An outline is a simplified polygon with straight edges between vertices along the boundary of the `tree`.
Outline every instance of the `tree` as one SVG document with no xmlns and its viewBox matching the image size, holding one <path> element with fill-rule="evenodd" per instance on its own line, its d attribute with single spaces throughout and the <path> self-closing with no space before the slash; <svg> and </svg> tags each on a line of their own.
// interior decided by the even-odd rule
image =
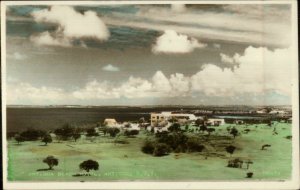
<svg viewBox="0 0 300 190">
<path fill-rule="evenodd" d="M 57 166 L 59 162 L 58 159 L 53 156 L 49 156 L 47 157 L 42 161 L 47 164 L 48 164 L 49 168 L 49 170 L 52 170 L 53 168 L 53 166 Z"/>
<path fill-rule="evenodd" d="M 228 163 L 227 167 L 228 165 L 228 167 L 237 168 L 242 168 L 243 161 L 241 159 L 237 158 L 236 158 L 232 160 L 229 160 Z"/>
<path fill-rule="evenodd" d="M 181 131 L 180 124 L 178 123 L 174 123 L 167 129 L 172 132 L 176 132 Z"/>
<path fill-rule="evenodd" d="M 47 144 L 52 142 L 52 139 L 51 135 L 48 134 L 43 137 L 42 142 L 46 143 L 44 144 L 47 145 Z"/>
<path fill-rule="evenodd" d="M 86 136 L 90 137 L 94 136 L 98 136 L 100 134 L 96 133 L 96 132 L 95 128 L 91 127 L 93 128 L 89 128 L 86 130 L 87 134 Z"/>
<path fill-rule="evenodd" d="M 97 170 L 99 169 L 99 165 L 97 161 L 91 160 L 85 160 L 87 161 L 83 161 L 79 166 L 79 168 L 87 171 L 88 172 L 91 170 Z"/>
<path fill-rule="evenodd" d="M 24 137 L 20 136 L 22 135 L 16 134 L 15 137 L 14 137 L 18 144 L 20 144 L 20 142 L 24 142 L 25 141 Z"/>
<path fill-rule="evenodd" d="M 200 119 L 198 118 L 195 122 L 196 125 L 199 126 L 204 126 L 205 124 L 204 119 Z"/>
<path fill-rule="evenodd" d="M 207 127 L 205 125 L 201 125 L 200 127 L 200 131 L 202 131 L 203 132 L 207 130 Z"/>
<path fill-rule="evenodd" d="M 213 128 L 207 128 L 207 131 L 209 135 L 209 137 L 211 133 L 215 131 L 215 129 Z"/>
<path fill-rule="evenodd" d="M 75 141 L 76 142 L 81 136 L 81 134 L 79 133 L 74 133 L 72 136 Z"/>
<path fill-rule="evenodd" d="M 232 156 L 232 155 L 234 152 L 236 148 L 236 147 L 231 145 L 229 146 L 228 146 L 225 148 L 228 153 Z"/>
<path fill-rule="evenodd" d="M 116 137 L 116 136 L 120 131 L 120 129 L 116 128 L 108 128 L 107 131 L 110 135 L 112 137 Z"/>
<path fill-rule="evenodd" d="M 74 128 L 69 124 L 68 123 L 64 124 L 61 128 L 59 128 L 54 131 L 55 135 L 57 135 L 59 139 L 66 140 L 71 137 L 72 137 L 72 136 L 74 132 Z"/>
<path fill-rule="evenodd" d="M 234 126 L 232 129 L 231 127 L 230 133 L 233 137 L 234 138 L 238 135 L 238 131 Z"/>
</svg>

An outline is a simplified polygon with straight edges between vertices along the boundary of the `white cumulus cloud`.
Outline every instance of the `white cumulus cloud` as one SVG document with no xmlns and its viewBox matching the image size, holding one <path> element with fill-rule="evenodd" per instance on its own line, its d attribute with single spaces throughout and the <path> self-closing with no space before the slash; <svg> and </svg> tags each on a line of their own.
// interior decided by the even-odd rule
<svg viewBox="0 0 300 190">
<path fill-rule="evenodd" d="M 243 55 L 236 54 L 234 57 L 227 57 L 229 61 L 235 61 L 238 65 L 232 70 L 227 68 L 223 69 L 211 64 L 205 65 L 202 70 L 191 77 L 192 90 L 197 91 L 201 91 L 208 95 L 215 96 L 228 96 L 245 93 L 261 94 L 270 91 L 274 91 L 282 95 L 291 96 L 291 90 L 292 86 L 291 82 L 292 62 L 292 56 L 291 49 L 276 49 L 273 51 L 263 47 L 257 48 L 250 46 L 245 51 Z"/>
<path fill-rule="evenodd" d="M 178 34 L 176 31 L 172 30 L 166 30 L 163 34 L 156 39 L 156 42 L 152 49 L 153 53 L 187 53 L 191 52 L 196 48 L 201 48 L 206 47 L 206 44 L 199 43 L 197 39 L 189 37 L 186 35 L 182 34 Z"/>
<path fill-rule="evenodd" d="M 15 85 L 8 85 L 7 90 L 7 103 L 10 104 L 55 104 L 59 103 L 68 99 L 68 95 L 64 90 L 60 88 L 46 87 L 47 86 L 37 87 L 30 85 L 32 84 L 22 82 Z"/>
<path fill-rule="evenodd" d="M 110 64 L 107 65 L 103 67 L 102 66 L 102 70 L 106 71 L 115 72 L 119 71 L 120 69 L 116 66 L 114 66 Z"/>
<path fill-rule="evenodd" d="M 49 104 L 54 103 L 64 102 L 65 104 L 69 101 L 85 101 L 107 99 L 119 99 L 123 97 L 132 99 L 137 98 L 157 98 L 180 97 L 196 97 L 200 94 L 210 98 L 217 97 L 231 98 L 234 97 L 253 96 L 253 98 L 263 97 L 267 94 L 274 93 L 287 97 L 291 97 L 292 81 L 292 53 L 290 48 L 270 50 L 263 47 L 257 48 L 250 46 L 241 55 L 237 54 L 232 57 L 228 56 L 228 59 L 234 59 L 237 65 L 232 68 L 221 68 L 213 64 L 205 64 L 201 70 L 190 76 L 186 76 L 181 73 L 176 73 L 166 76 L 162 71 L 158 71 L 151 77 L 147 79 L 131 76 L 120 83 L 116 83 L 112 81 L 101 81 L 93 80 L 85 84 L 85 86 L 72 91 L 67 91 L 59 88 L 49 87 L 35 87 L 27 83 L 20 83 L 16 84 L 8 83 L 7 97 L 10 104 L 14 104 L 22 102 L 33 103 L 45 102 Z M 266 99 L 260 101 L 270 101 Z"/>
<path fill-rule="evenodd" d="M 66 38 L 61 38 L 52 36 L 48 31 L 35 35 L 31 36 L 30 39 L 30 40 L 38 45 L 58 46 L 66 47 L 70 47 L 72 45 L 70 40 Z"/>
<path fill-rule="evenodd" d="M 64 46 L 68 43 L 71 43 L 72 39 L 93 38 L 99 40 L 107 40 L 110 35 L 109 31 L 105 24 L 101 19 L 101 18 L 97 16 L 96 12 L 91 11 L 87 11 L 81 14 L 73 9 L 75 8 L 68 6 L 52 6 L 48 9 L 45 9 L 33 12 L 31 14 L 36 22 L 52 23 L 57 25 L 57 30 L 51 35 L 47 33 L 42 34 L 42 41 L 46 43 L 49 42 L 48 46 L 49 45 L 60 45 Z"/>
<path fill-rule="evenodd" d="M 235 56 L 231 57 L 225 54 L 221 53 L 220 52 L 221 61 L 224 63 L 231 64 L 235 64 L 237 63 L 236 59 L 237 60 L 239 56 L 238 54 L 235 54 Z"/>
</svg>

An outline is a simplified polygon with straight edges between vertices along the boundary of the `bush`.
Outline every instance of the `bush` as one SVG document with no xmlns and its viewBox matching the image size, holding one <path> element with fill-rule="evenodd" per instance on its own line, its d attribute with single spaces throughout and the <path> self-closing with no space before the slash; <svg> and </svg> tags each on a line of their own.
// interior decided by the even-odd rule
<svg viewBox="0 0 300 190">
<path fill-rule="evenodd" d="M 252 178 L 253 174 L 253 172 L 249 172 L 245 175 L 247 175 L 247 178 Z"/>
<path fill-rule="evenodd" d="M 155 143 L 151 141 L 149 141 L 147 140 L 142 147 L 142 149 L 141 149 L 143 153 L 148 154 L 153 154 L 155 147 Z"/>
<path fill-rule="evenodd" d="M 231 160 L 228 161 L 228 163 L 227 167 L 237 168 L 241 168 L 243 163 L 243 161 L 238 158 Z"/>
<path fill-rule="evenodd" d="M 122 139 L 116 139 L 114 142 L 114 143 L 119 144 L 128 144 L 130 143 L 126 140 Z"/>
<path fill-rule="evenodd" d="M 124 133 L 125 136 L 134 136 L 139 134 L 139 130 L 126 130 Z"/>
<path fill-rule="evenodd" d="M 285 137 L 287 139 L 292 139 L 292 136 L 290 135 Z"/>
<path fill-rule="evenodd" d="M 193 138 L 189 138 L 187 142 L 187 148 L 189 152 L 203 152 L 201 151 L 205 148 L 204 146 L 200 144 L 199 139 L 195 137 L 191 137 Z"/>
<path fill-rule="evenodd" d="M 166 155 L 170 153 L 170 148 L 167 144 L 163 143 L 157 143 L 154 149 L 153 154 L 154 156 L 158 156 L 157 157 Z"/>
</svg>

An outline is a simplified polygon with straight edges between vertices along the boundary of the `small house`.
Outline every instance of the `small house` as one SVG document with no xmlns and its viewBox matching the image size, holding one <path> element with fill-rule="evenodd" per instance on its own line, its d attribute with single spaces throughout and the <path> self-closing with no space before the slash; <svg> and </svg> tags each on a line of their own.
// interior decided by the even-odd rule
<svg viewBox="0 0 300 190">
<path fill-rule="evenodd" d="M 112 127 L 117 127 L 118 123 L 117 122 L 114 118 L 106 118 L 103 123 L 105 125 L 103 126 Z"/>
</svg>

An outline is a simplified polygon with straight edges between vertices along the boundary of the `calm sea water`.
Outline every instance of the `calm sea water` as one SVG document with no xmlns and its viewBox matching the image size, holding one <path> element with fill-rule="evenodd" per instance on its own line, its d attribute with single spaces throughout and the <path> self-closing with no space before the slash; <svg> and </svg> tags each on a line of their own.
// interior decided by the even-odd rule
<svg viewBox="0 0 300 190">
<path fill-rule="evenodd" d="M 118 122 L 129 121 L 137 121 L 143 116 L 146 120 L 150 119 L 150 112 L 173 111 L 186 111 L 197 110 L 197 107 L 169 107 L 163 106 L 165 107 L 104 107 L 82 108 L 31 108 L 25 107 L 19 108 L 11 107 L 7 108 L 7 131 L 21 131 L 30 128 L 49 130 L 55 129 L 62 126 L 63 124 L 68 123 L 77 126 L 95 124 L 98 122 L 103 122 L 105 118 L 115 118 Z M 258 119 L 262 117 L 255 117 L 247 115 L 240 116 L 236 115 L 225 116 L 217 115 L 222 118 L 245 119 Z"/>
<path fill-rule="evenodd" d="M 7 108 L 7 131 L 14 131 L 25 130 L 28 128 L 45 129 L 49 130 L 54 129 L 61 126 L 66 123 L 77 125 L 91 124 L 95 124 L 98 122 L 102 122 L 106 118 L 115 118 L 118 122 L 129 121 L 136 121 L 143 116 L 147 120 L 149 120 L 151 112 L 160 111 L 172 111 L 181 110 L 181 108 L 176 108 L 172 107 L 166 108 L 141 108 L 137 107 L 111 108 L 104 107 L 102 108 Z"/>
</svg>

